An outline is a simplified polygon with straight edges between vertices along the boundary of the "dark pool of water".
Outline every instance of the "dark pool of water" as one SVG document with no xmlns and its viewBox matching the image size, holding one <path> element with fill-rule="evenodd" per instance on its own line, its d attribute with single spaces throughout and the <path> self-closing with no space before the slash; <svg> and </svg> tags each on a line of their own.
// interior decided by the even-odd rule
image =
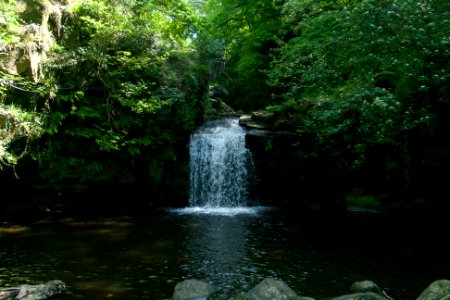
<svg viewBox="0 0 450 300">
<path fill-rule="evenodd" d="M 354 213 L 349 220 L 332 222 L 328 219 L 311 216 L 302 216 L 273 209 L 267 209 L 251 213 L 238 214 L 234 216 L 184 213 L 164 210 L 152 213 L 144 218 L 125 217 L 84 219 L 78 218 L 63 218 L 42 220 L 27 226 L 6 223 L 0 224 L 0 286 L 12 286 L 25 283 L 34 284 L 58 278 L 68 284 L 70 290 L 64 299 L 167 299 L 171 297 L 175 284 L 185 279 L 194 278 L 205 280 L 218 287 L 220 299 L 228 299 L 239 291 L 250 289 L 265 277 L 274 277 L 284 281 L 299 294 L 320 299 L 347 293 L 352 282 L 369 278 L 386 290 L 396 300 L 414 300 L 428 284 L 437 279 L 450 278 L 450 267 L 448 253 L 443 250 L 445 237 L 435 241 L 425 232 L 410 229 L 409 225 L 395 227 L 376 214 Z"/>
</svg>

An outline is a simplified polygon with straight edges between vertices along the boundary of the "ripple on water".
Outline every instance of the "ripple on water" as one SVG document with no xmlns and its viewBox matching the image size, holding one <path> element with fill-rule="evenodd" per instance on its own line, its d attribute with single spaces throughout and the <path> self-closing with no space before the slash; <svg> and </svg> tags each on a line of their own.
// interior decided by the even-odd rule
<svg viewBox="0 0 450 300">
<path fill-rule="evenodd" d="M 172 208 L 167 210 L 167 211 L 178 214 L 183 215 L 211 215 L 230 216 L 243 215 L 241 214 L 248 215 L 255 215 L 262 212 L 266 211 L 270 209 L 269 207 L 258 206 L 252 207 L 210 207 L 206 206 L 204 207 L 196 207 L 176 208 Z"/>
</svg>

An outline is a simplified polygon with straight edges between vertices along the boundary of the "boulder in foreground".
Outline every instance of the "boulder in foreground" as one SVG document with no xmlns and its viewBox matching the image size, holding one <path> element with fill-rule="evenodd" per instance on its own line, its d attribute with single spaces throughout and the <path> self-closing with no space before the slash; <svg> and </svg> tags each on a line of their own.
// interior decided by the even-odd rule
<svg viewBox="0 0 450 300">
<path fill-rule="evenodd" d="M 67 288 L 65 283 L 59 280 L 53 280 L 44 284 L 34 285 L 28 285 L 26 284 L 15 287 L 5 288 L 0 289 L 0 300 L 42 300 L 53 299 L 58 296 L 62 296 Z"/>
<path fill-rule="evenodd" d="M 172 300 L 205 300 L 209 298 L 216 290 L 216 288 L 209 284 L 205 282 L 199 280 L 193 279 L 189 279 L 178 283 L 175 287 L 173 297 L 172 295 Z"/>
</svg>

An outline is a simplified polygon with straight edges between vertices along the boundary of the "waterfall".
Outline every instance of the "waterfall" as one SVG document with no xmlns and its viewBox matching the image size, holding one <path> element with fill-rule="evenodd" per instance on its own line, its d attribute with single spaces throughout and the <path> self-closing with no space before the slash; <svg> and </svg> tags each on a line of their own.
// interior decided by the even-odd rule
<svg viewBox="0 0 450 300">
<path fill-rule="evenodd" d="M 245 146 L 245 130 L 240 126 L 237 118 L 226 118 L 224 119 L 207 122 L 191 135 L 189 147 L 190 157 L 190 186 L 189 203 L 191 207 L 209 207 L 213 208 L 224 207 L 239 207 L 246 206 L 249 184 L 251 161 L 251 154 Z"/>
</svg>

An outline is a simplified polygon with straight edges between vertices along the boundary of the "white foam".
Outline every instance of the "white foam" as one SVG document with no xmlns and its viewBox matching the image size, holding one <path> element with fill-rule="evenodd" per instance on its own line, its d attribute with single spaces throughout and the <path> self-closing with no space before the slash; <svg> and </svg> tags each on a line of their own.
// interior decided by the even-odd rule
<svg viewBox="0 0 450 300">
<path fill-rule="evenodd" d="M 245 130 L 239 126 L 237 118 L 227 118 L 206 123 L 198 130 L 192 134 L 189 145 L 190 163 L 190 176 L 189 205 L 193 207 L 199 206 L 212 207 L 230 207 L 237 207 L 237 211 L 242 206 L 247 204 L 248 189 L 251 182 L 252 167 L 253 167 L 251 152 L 245 147 Z"/>
<path fill-rule="evenodd" d="M 211 215 L 230 216 L 243 215 L 241 214 L 250 215 L 254 215 L 268 209 L 268 207 L 257 206 L 255 207 L 210 207 L 204 206 L 206 207 L 189 207 L 183 208 L 169 209 L 170 212 L 176 213 L 182 215 L 190 215 L 194 214 L 201 215 Z"/>
</svg>

